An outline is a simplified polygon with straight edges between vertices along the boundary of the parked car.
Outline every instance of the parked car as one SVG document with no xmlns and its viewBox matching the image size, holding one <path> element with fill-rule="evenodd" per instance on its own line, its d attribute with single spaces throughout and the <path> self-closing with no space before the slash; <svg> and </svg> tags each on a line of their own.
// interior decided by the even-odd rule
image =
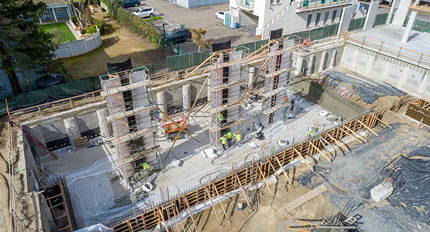
<svg viewBox="0 0 430 232">
<path fill-rule="evenodd" d="M 150 18 L 155 15 L 153 14 L 155 13 L 153 8 L 151 7 L 142 7 L 133 12 L 134 15 L 144 18 L 142 17 L 150 17 Z"/>
<path fill-rule="evenodd" d="M 139 6 L 141 5 L 140 0 L 123 0 L 123 7 L 125 8 Z"/>
<path fill-rule="evenodd" d="M 176 44 L 182 42 L 184 42 L 190 39 L 191 39 L 192 35 L 190 31 L 187 29 L 176 29 L 166 35 L 166 38 L 164 38 L 166 43 L 171 43 Z"/>
<path fill-rule="evenodd" d="M 220 11 L 215 13 L 217 19 L 219 19 L 224 20 L 225 18 L 225 14 L 227 14 L 230 12 L 227 10 L 225 11 Z"/>
</svg>

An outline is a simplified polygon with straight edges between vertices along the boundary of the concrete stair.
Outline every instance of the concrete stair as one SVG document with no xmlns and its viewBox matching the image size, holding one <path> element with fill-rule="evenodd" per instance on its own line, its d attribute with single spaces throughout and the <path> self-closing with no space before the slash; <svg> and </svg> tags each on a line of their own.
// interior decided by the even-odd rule
<svg viewBox="0 0 430 232">
<path fill-rule="evenodd" d="M 284 8 L 280 11 L 278 13 L 275 17 L 272 18 L 270 22 L 266 24 L 263 28 L 266 29 L 275 22 L 288 10 L 289 6 L 288 6 Z"/>
</svg>

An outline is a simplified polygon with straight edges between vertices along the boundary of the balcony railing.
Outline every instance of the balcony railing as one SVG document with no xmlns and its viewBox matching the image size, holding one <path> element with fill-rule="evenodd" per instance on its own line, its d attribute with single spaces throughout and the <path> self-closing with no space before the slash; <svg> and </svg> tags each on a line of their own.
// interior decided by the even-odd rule
<svg viewBox="0 0 430 232">
<path fill-rule="evenodd" d="M 249 11 L 252 11 L 254 8 L 254 0 L 236 0 L 236 4 L 237 6 Z"/>
<path fill-rule="evenodd" d="M 351 2 L 351 0 L 303 0 L 299 2 L 299 5 L 297 9 L 298 11 L 302 11 L 308 9 L 322 8 L 330 6 L 342 4 L 346 4 Z"/>
</svg>

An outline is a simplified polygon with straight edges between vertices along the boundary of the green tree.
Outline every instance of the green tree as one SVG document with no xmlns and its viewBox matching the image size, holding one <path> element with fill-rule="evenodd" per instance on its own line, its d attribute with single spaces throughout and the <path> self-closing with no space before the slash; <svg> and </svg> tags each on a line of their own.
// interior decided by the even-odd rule
<svg viewBox="0 0 430 232">
<path fill-rule="evenodd" d="M 211 43 L 211 42 L 205 39 L 203 39 L 203 36 L 208 32 L 202 28 L 198 28 L 200 29 L 190 29 L 190 30 L 192 33 L 192 39 L 194 43 L 198 46 L 198 52 L 200 52 L 200 49 L 203 48 L 208 48 Z"/>
<path fill-rule="evenodd" d="M 41 2 L 35 3 L 31 0 L 0 0 L 0 52 L 1 64 L 0 68 L 4 70 L 7 74 L 15 95 L 22 93 L 22 91 L 15 71 L 16 69 L 25 70 L 35 70 L 39 72 L 47 72 L 48 67 L 53 65 L 54 52 L 57 47 L 50 34 L 37 29 L 37 23 L 44 10 L 46 9 L 46 4 Z"/>
</svg>

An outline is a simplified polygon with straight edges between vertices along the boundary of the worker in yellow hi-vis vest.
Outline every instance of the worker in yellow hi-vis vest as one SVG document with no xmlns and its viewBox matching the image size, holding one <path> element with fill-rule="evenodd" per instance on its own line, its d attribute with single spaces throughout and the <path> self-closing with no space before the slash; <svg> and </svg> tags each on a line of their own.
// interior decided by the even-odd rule
<svg viewBox="0 0 430 232">
<path fill-rule="evenodd" d="M 227 135 L 228 145 L 230 148 L 232 144 L 233 134 L 233 133 L 229 130 L 226 135 Z"/>
<path fill-rule="evenodd" d="M 236 147 L 241 146 L 242 145 L 241 140 L 241 135 L 239 131 L 236 131 L 238 132 L 234 134 L 234 135 L 236 139 Z"/>
<path fill-rule="evenodd" d="M 224 117 L 222 113 L 220 112 L 219 111 L 218 115 L 220 123 L 223 123 L 224 119 Z"/>
<path fill-rule="evenodd" d="M 220 140 L 223 147 L 223 150 L 226 150 L 227 138 L 227 136 L 225 135 L 221 137 L 220 136 Z"/>
<path fill-rule="evenodd" d="M 143 169 L 146 173 L 146 175 L 149 175 L 150 169 L 151 171 L 151 166 L 146 162 L 145 161 L 142 165 Z"/>
</svg>

